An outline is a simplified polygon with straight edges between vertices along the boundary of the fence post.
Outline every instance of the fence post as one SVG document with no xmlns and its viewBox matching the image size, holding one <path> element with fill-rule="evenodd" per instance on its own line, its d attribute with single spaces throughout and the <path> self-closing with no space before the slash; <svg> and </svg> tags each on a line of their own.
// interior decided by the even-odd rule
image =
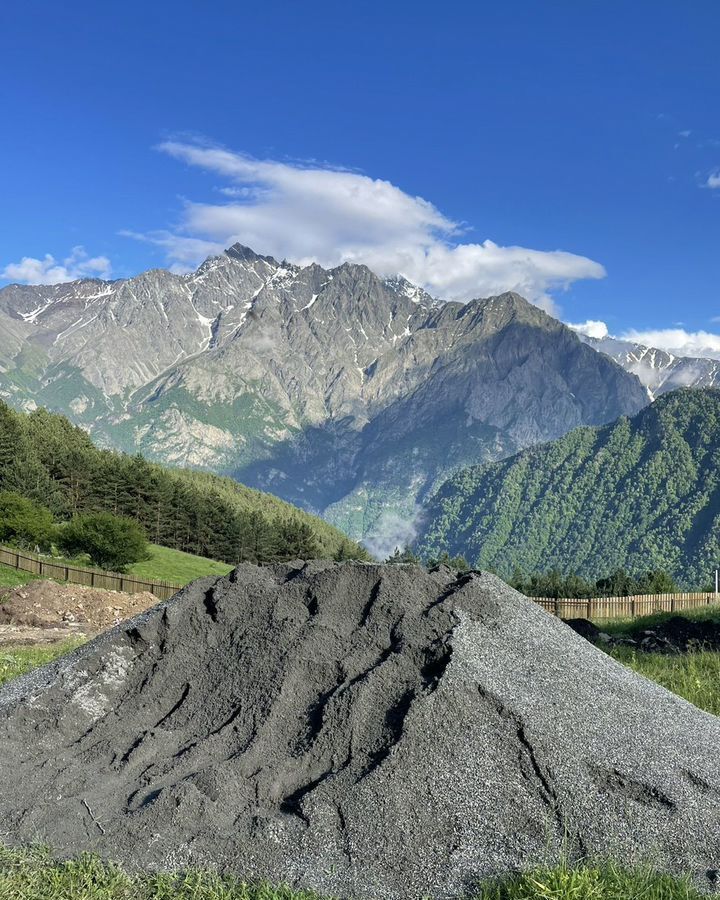
<svg viewBox="0 0 720 900">
<path fill-rule="evenodd" d="M 674 594 L 671 598 L 670 603 L 670 608 L 671 614 L 675 612 L 676 605 L 675 601 L 675 597 Z"/>
<path fill-rule="evenodd" d="M 90 586 L 93 587 L 95 586 L 95 573 L 92 569 L 91 571 L 91 575 Z"/>
<path fill-rule="evenodd" d="M 558 598 L 556 598 L 554 604 L 554 612 L 555 616 L 559 618 L 560 616 L 560 603 Z"/>
<path fill-rule="evenodd" d="M 636 616 L 636 602 L 635 597 L 632 597 L 631 602 L 631 617 L 635 618 Z"/>
</svg>

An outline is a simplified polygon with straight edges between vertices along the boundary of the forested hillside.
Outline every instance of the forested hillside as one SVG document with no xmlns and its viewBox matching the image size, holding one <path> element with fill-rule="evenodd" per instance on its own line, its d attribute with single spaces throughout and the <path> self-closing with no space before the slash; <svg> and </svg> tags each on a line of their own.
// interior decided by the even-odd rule
<svg viewBox="0 0 720 900">
<path fill-rule="evenodd" d="M 442 485 L 427 509 L 417 548 L 425 555 L 462 554 L 473 564 L 502 574 L 544 572 L 553 568 L 595 579 L 619 567 L 635 572 L 665 569 L 687 588 L 707 583 L 720 558 L 720 390 L 708 389 L 670 392 L 632 418 L 623 417 L 608 426 L 577 428 L 559 440 L 522 452 L 500 463 L 463 469 Z"/>
<path fill-rule="evenodd" d="M 260 562 L 293 557 L 366 557 L 365 551 L 328 524 L 272 496 L 240 485 L 229 479 L 195 471 L 173 469 L 145 461 L 141 456 L 131 456 L 97 448 L 86 434 L 63 417 L 40 409 L 29 414 L 17 413 L 0 400 L 0 491 L 13 491 L 40 502 L 61 519 L 70 519 L 74 514 L 103 511 L 136 519 L 154 543 L 232 563 L 246 559 Z"/>
</svg>

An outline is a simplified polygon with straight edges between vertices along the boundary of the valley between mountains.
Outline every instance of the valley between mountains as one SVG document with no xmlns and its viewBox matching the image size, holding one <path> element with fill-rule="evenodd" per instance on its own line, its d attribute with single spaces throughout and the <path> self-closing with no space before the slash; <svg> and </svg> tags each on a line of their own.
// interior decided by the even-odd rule
<svg viewBox="0 0 720 900">
<path fill-rule="evenodd" d="M 403 278 L 381 279 L 363 265 L 345 264 L 333 270 L 282 263 L 237 244 L 187 276 L 156 269 L 131 279 L 106 282 L 93 279 L 50 286 L 8 286 L 0 291 L 0 396 L 19 409 L 41 406 L 63 413 L 89 432 L 96 443 L 172 464 L 203 468 L 228 475 L 324 516 L 381 555 L 413 539 L 418 507 L 456 468 L 505 458 L 526 447 L 560 437 L 577 426 L 602 424 L 639 411 L 651 398 L 638 376 L 581 340 L 572 330 L 513 293 L 465 303 L 440 303 Z"/>
</svg>

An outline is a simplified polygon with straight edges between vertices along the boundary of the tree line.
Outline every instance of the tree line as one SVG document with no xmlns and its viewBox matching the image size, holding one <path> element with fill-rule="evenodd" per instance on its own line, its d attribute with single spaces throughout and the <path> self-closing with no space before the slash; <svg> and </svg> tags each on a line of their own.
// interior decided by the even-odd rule
<svg viewBox="0 0 720 900">
<path fill-rule="evenodd" d="M 589 580 L 574 574 L 564 575 L 557 569 L 552 569 L 548 572 L 525 575 L 517 569 L 508 580 L 508 584 L 527 596 L 547 598 L 587 599 L 597 597 L 617 597 L 676 592 L 678 588 L 672 576 L 663 570 L 653 570 L 637 574 L 633 574 L 620 567 L 608 575 L 594 580 Z"/>
<path fill-rule="evenodd" d="M 505 579 L 509 585 L 527 596 L 554 599 L 587 599 L 597 597 L 616 597 L 648 594 L 671 593 L 679 590 L 671 574 L 660 569 L 634 574 L 620 567 L 608 575 L 594 580 L 585 579 L 575 574 L 564 574 L 556 567 L 544 573 L 525 574 L 517 568 L 510 577 Z M 385 560 L 389 564 L 408 564 L 423 565 L 429 569 L 443 565 L 461 572 L 469 570 L 470 566 L 462 555 L 451 556 L 446 552 L 433 556 L 419 557 L 410 546 L 401 551 L 399 547 Z"/>
<path fill-rule="evenodd" d="M 136 523 L 151 542 L 229 563 L 246 561 L 260 563 L 312 557 L 367 558 L 366 551 L 326 523 L 273 497 L 210 474 L 166 467 L 146 460 L 140 455 L 129 455 L 97 448 L 87 434 L 64 418 L 40 408 L 29 414 L 16 412 L 0 400 L 0 490 L 25 497 L 47 510 L 54 521 L 69 522 L 91 514 L 109 514 Z"/>
</svg>

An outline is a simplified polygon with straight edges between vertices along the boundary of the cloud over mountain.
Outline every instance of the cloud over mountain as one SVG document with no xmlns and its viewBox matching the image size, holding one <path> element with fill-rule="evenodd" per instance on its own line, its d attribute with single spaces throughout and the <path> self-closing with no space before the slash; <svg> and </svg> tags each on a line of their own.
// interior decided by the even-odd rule
<svg viewBox="0 0 720 900">
<path fill-rule="evenodd" d="M 577 280 L 604 278 L 604 266 L 586 257 L 559 250 L 547 251 L 499 245 L 488 239 L 479 243 L 462 241 L 464 229 L 427 200 L 410 195 L 388 181 L 345 170 L 321 166 L 255 159 L 245 154 L 197 143 L 166 141 L 158 150 L 186 163 L 220 176 L 230 182 L 219 189 L 224 202 L 186 202 L 178 230 L 135 235 L 164 247 L 171 264 L 188 266 L 198 263 L 209 246 L 227 246 L 237 241 L 277 257 L 304 264 L 314 261 L 328 268 L 347 261 L 364 263 L 382 275 L 401 274 L 442 299 L 464 300 L 514 290 L 548 309 L 554 308 L 548 292 L 565 288 Z"/>
<path fill-rule="evenodd" d="M 628 330 L 621 336 L 623 340 L 633 341 L 668 351 L 678 356 L 720 358 L 720 335 L 702 330 L 692 332 L 681 328 L 665 328 L 667 329 Z"/>
<path fill-rule="evenodd" d="M 31 257 L 23 257 L 19 262 L 9 263 L 0 271 L 0 278 L 13 282 L 28 284 L 55 284 L 68 282 L 82 278 L 109 278 L 112 269 L 110 261 L 106 256 L 90 257 L 82 246 L 75 246 L 69 255 L 61 261 L 56 260 L 51 254 L 46 254 L 43 259 Z"/>
</svg>

